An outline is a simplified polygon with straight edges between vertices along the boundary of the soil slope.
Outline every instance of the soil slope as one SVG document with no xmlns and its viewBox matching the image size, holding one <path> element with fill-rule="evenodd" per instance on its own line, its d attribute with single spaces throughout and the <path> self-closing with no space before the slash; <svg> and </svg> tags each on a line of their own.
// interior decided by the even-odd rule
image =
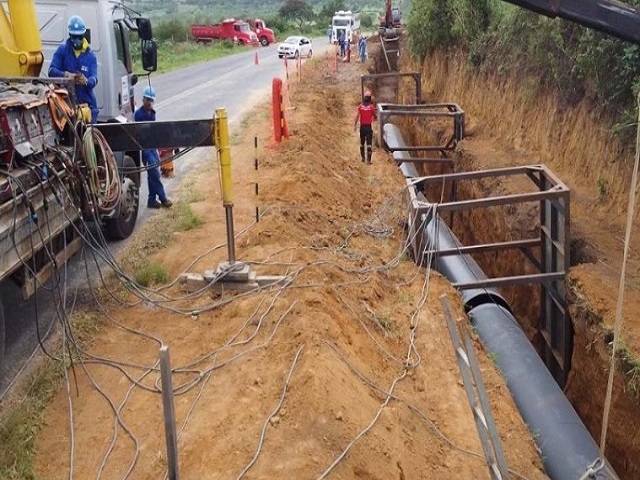
<svg viewBox="0 0 640 480">
<path fill-rule="evenodd" d="M 153 299 L 128 308 L 109 303 L 103 325 L 81 367 L 76 365 L 77 389 L 61 390 L 48 410 L 46 426 L 38 437 L 37 468 L 41 479 L 69 478 L 70 458 L 77 478 L 115 478 L 158 479 L 166 470 L 162 407 L 156 363 L 159 341 L 169 345 L 174 373 L 176 419 L 181 431 L 178 444 L 181 478 L 194 479 L 263 478 L 415 479 L 420 478 L 490 478 L 440 306 L 439 295 L 446 294 L 463 329 L 467 324 L 455 291 L 438 274 L 415 267 L 403 249 L 404 205 L 403 183 L 392 161 L 382 151 L 375 151 L 372 167 L 360 163 L 353 123 L 363 65 L 341 63 L 336 73 L 326 57 L 304 63 L 302 82 L 291 81 L 290 139 L 275 147 L 270 139 L 268 98 L 253 116 L 264 121 L 233 129 L 234 213 L 237 257 L 259 274 L 287 276 L 287 286 L 242 294 L 226 290 L 222 295 L 206 293 L 187 299 L 176 284 L 163 293 L 177 300 L 163 303 L 159 294 L 149 294 Z M 152 257 L 176 276 L 185 270 L 201 273 L 226 260 L 224 217 L 212 152 L 202 151 L 204 169 L 185 181 L 182 197 L 206 223 L 194 230 L 174 234 L 173 242 Z M 527 478 L 545 478 L 534 444 L 492 362 L 474 342 L 510 469 Z M 253 135 L 259 137 L 259 171 L 254 170 Z M 73 412 L 73 452 L 71 456 L 69 403 Z M 261 209 L 260 223 L 253 222 L 256 203 Z M 141 243 L 149 240 L 149 229 L 143 230 Z M 259 201 L 253 192 L 256 179 L 259 183 Z"/>
</svg>

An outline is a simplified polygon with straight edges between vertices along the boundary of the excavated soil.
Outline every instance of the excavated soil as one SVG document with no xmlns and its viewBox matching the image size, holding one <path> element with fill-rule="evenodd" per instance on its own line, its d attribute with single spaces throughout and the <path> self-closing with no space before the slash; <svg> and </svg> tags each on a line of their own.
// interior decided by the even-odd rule
<svg viewBox="0 0 640 480">
<path fill-rule="evenodd" d="M 336 73 L 327 59 L 317 58 L 305 64 L 306 74 L 299 85 L 291 85 L 289 119 L 291 138 L 277 146 L 270 139 L 268 100 L 251 117 L 263 119 L 249 128 L 231 128 L 237 133 L 232 147 L 237 257 L 259 274 L 287 276 L 289 284 L 244 295 L 228 291 L 162 304 L 187 310 L 183 315 L 160 306 L 160 296 L 128 308 L 109 302 L 103 326 L 75 372 L 77 384 L 59 391 L 47 412 L 46 427 L 38 434 L 36 463 L 40 479 L 68 479 L 71 465 L 76 478 L 111 478 L 162 479 L 166 468 L 162 407 L 156 363 L 159 341 L 169 346 L 173 368 L 181 479 L 253 478 L 286 479 L 327 478 L 353 479 L 490 478 L 439 301 L 441 294 L 449 297 L 461 328 L 467 326 L 456 292 L 438 274 L 418 269 L 403 251 L 404 183 L 391 160 L 377 149 L 371 167 L 360 163 L 353 123 L 364 65 L 340 64 Z M 172 243 L 152 256 L 175 277 L 186 269 L 200 274 L 226 260 L 224 216 L 216 170 L 212 169 L 184 181 L 183 196 L 205 224 L 188 232 L 174 233 Z M 532 438 L 514 405 L 503 381 L 479 343 L 474 341 L 509 468 L 527 478 L 545 478 Z M 259 170 L 254 170 L 253 147 L 254 135 L 259 139 Z M 163 292 L 175 298 L 183 295 L 176 285 Z M 201 149 L 202 161 L 211 164 L 212 152 Z M 253 222 L 256 204 L 262 215 L 259 223 Z M 254 194 L 257 179 L 260 196 Z"/>
<path fill-rule="evenodd" d="M 570 310 L 574 328 L 572 366 L 565 392 L 594 438 L 599 440 L 611 353 L 612 334 L 623 250 L 624 224 L 631 166 L 620 158 L 620 151 L 593 120 L 586 106 L 569 109 L 559 107 L 550 96 L 530 100 L 517 80 L 482 74 L 470 68 L 461 54 L 435 55 L 420 65 L 407 61 L 403 69 L 422 71 L 424 99 L 429 102 L 457 102 L 465 112 L 467 138 L 460 143 L 454 164 L 455 171 L 462 171 L 525 165 L 545 164 L 571 188 L 571 267 L 568 280 Z M 640 372 L 637 359 L 640 354 L 640 260 L 638 235 L 633 236 L 627 271 L 622 339 L 626 350 L 617 364 L 607 440 L 606 455 L 622 479 L 640 479 L 640 434 L 634 419 L 640 418 Z M 534 206 L 481 209 L 454 219 L 454 230 L 465 243 L 486 243 L 537 236 L 538 214 Z M 539 289 L 528 287 L 514 287 L 503 291 L 533 343 L 538 346 L 536 328 L 539 317 Z M 534 272 L 520 253 L 508 252 L 500 255 L 480 255 L 476 258 L 487 274 L 495 277 Z M 493 179 L 457 189 L 457 199 L 475 198 L 530 191 L 524 183 Z M 442 128 L 431 125 L 405 125 L 415 143 L 433 141 L 442 135 Z M 401 100 L 411 98 L 414 89 L 406 87 L 399 94 Z M 634 235 L 638 228 L 636 215 Z"/>
</svg>

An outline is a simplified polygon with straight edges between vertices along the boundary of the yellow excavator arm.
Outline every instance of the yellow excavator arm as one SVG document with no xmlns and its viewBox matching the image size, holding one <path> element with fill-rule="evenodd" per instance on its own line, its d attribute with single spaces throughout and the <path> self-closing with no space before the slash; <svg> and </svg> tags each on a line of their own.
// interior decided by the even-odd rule
<svg viewBox="0 0 640 480">
<path fill-rule="evenodd" d="M 43 61 L 42 45 L 37 18 L 35 3 L 31 0 L 8 0 L 8 12 L 0 4 L 0 77 L 35 77 L 39 76 Z"/>
</svg>

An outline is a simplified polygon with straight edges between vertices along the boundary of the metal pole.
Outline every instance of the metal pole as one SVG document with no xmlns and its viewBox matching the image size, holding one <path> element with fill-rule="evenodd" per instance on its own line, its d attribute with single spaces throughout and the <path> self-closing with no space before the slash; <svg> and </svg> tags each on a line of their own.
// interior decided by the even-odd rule
<svg viewBox="0 0 640 480">
<path fill-rule="evenodd" d="M 227 233 L 228 257 L 229 264 L 234 264 L 236 259 L 235 256 L 235 242 L 234 235 L 233 212 L 233 205 L 225 205 L 225 210 Z"/>
<path fill-rule="evenodd" d="M 225 108 L 218 108 L 216 112 L 215 131 L 220 161 L 222 188 L 223 204 L 225 208 L 227 234 L 228 260 L 230 264 L 235 263 L 235 246 L 233 222 L 233 205 L 232 188 L 231 165 L 230 142 L 228 127 L 227 113 Z"/>
<path fill-rule="evenodd" d="M 175 426 L 175 417 L 173 397 L 173 391 L 169 351 L 168 346 L 164 345 L 160 349 L 159 358 L 160 356 L 161 378 L 162 392 L 166 443 L 168 476 L 169 480 L 179 480 L 178 462 L 177 437 Z"/>
<path fill-rule="evenodd" d="M 258 165 L 259 167 L 258 158 L 258 138 L 256 135 L 254 138 L 254 163 L 255 177 L 256 175 L 255 182 L 255 191 L 256 201 L 255 214 L 256 222 L 259 222 L 260 218 L 259 217 L 259 207 L 258 203 L 259 201 L 258 194 L 259 196 L 258 173 Z"/>
</svg>

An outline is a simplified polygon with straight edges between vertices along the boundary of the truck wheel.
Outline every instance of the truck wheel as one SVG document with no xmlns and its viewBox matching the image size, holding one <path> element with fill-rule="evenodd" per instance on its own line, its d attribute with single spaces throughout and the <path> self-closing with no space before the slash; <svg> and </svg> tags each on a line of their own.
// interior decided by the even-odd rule
<svg viewBox="0 0 640 480">
<path fill-rule="evenodd" d="M 238 45 L 240 46 L 244 46 L 245 44 L 244 40 L 240 39 L 238 41 Z"/>
<path fill-rule="evenodd" d="M 264 36 L 263 35 L 260 39 L 260 42 L 263 47 L 267 47 L 269 44 L 269 43 L 268 39 Z"/>
<path fill-rule="evenodd" d="M 139 197 L 140 173 L 125 173 L 122 179 L 122 201 L 119 209 L 120 213 L 116 218 L 105 220 L 104 233 L 109 239 L 120 240 L 128 238 L 133 231 L 136 223 L 139 205 Z M 133 159 L 129 156 L 125 156 L 123 162 L 123 167 L 127 168 L 136 169 L 137 167 Z"/>
</svg>

